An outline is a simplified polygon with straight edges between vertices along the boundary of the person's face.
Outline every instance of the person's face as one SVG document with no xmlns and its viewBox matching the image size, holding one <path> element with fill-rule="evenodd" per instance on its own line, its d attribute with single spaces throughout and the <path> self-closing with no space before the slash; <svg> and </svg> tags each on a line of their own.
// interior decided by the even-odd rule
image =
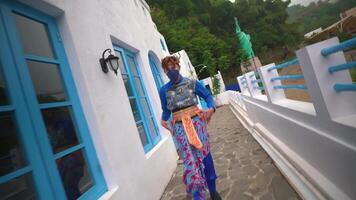
<svg viewBox="0 0 356 200">
<path fill-rule="evenodd" d="M 167 74 L 169 70 L 176 69 L 176 70 L 180 70 L 180 68 L 179 64 L 174 63 L 172 62 L 168 62 L 168 65 L 166 69 L 165 70 L 166 75 Z"/>
</svg>

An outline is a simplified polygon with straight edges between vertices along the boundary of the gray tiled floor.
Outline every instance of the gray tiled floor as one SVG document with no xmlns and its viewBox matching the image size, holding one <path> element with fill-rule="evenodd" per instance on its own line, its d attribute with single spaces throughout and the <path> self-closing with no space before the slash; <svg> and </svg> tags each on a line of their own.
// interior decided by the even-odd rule
<svg viewBox="0 0 356 200">
<path fill-rule="evenodd" d="M 275 166 L 270 158 L 250 134 L 241 124 L 233 114 L 228 105 L 218 109 L 208 127 L 215 166 L 217 173 L 219 177 L 217 181 L 217 187 L 224 200 L 242 200 L 246 199 L 267 200 L 290 200 L 301 199 L 291 187 L 286 180 Z M 179 164 L 169 184 L 167 186 L 161 200 L 178 200 L 187 199 L 182 179 L 182 166 Z"/>
</svg>

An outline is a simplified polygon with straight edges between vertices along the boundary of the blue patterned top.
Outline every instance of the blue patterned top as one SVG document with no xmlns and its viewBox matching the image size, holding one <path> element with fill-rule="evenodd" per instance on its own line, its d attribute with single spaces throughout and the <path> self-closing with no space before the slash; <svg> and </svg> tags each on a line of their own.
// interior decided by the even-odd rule
<svg viewBox="0 0 356 200">
<path fill-rule="evenodd" d="M 195 83 L 195 87 L 191 87 L 196 89 L 195 90 L 195 94 L 203 98 L 207 103 L 208 108 L 215 108 L 215 105 L 213 97 L 210 93 L 199 81 L 193 80 L 191 80 L 187 78 L 183 78 L 179 83 L 175 84 L 174 85 L 172 81 L 170 81 L 161 87 L 159 92 L 161 103 L 162 111 L 162 119 L 163 121 L 167 121 L 169 119 L 172 112 L 172 108 L 169 109 L 167 105 L 167 95 L 168 91 L 172 89 L 175 85 L 179 84 L 183 81 L 187 81 L 191 82 L 192 81 Z"/>
</svg>

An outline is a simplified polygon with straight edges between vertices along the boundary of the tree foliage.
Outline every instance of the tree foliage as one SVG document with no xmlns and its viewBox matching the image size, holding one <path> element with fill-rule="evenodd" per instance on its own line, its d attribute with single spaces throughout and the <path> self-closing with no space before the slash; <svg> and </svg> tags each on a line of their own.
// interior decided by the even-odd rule
<svg viewBox="0 0 356 200">
<path fill-rule="evenodd" d="M 340 20 L 339 14 L 344 11 L 356 6 L 356 0 L 339 0 L 337 1 L 323 1 L 313 2 L 306 6 L 299 5 L 295 5 L 288 7 L 287 11 L 289 15 L 288 23 L 293 23 L 297 22 L 301 24 L 300 25 L 298 31 L 303 35 L 320 27 L 325 28 Z"/>
<path fill-rule="evenodd" d="M 260 57 L 261 61 L 266 64 L 271 61 L 270 56 L 267 52 L 273 52 L 274 49 L 292 48 L 298 44 L 301 40 L 300 34 L 297 31 L 297 26 L 292 23 L 286 24 L 288 16 L 286 9 L 290 1 L 276 0 L 237 0 L 233 3 L 227 0 L 148 0 L 151 10 L 152 17 L 161 33 L 165 36 L 166 41 L 171 51 L 174 52 L 185 49 L 194 65 L 205 64 L 208 68 L 211 75 L 215 73 L 217 69 L 224 71 L 233 71 L 236 76 L 240 69 L 241 55 L 239 48 L 239 43 L 234 31 L 234 15 L 238 18 L 242 30 L 251 35 L 251 40 L 255 54 Z"/>
</svg>

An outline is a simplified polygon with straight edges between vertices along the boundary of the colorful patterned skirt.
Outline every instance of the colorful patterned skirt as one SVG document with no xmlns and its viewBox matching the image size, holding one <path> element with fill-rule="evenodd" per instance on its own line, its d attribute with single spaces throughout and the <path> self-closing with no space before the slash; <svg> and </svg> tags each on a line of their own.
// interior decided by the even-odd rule
<svg viewBox="0 0 356 200">
<path fill-rule="evenodd" d="M 203 161 L 205 157 L 209 154 L 210 150 L 210 145 L 208 139 L 206 121 L 199 116 L 193 116 L 192 121 L 199 138 L 203 144 L 203 150 L 198 150 L 193 146 L 189 144 L 188 140 L 181 122 L 176 122 L 174 125 L 174 136 L 178 144 L 179 150 L 181 153 L 183 161 L 183 181 L 186 186 L 186 191 L 188 195 L 193 196 L 200 195 L 201 199 L 205 199 L 205 192 L 208 190 L 207 183 L 204 172 L 204 165 Z"/>
</svg>

